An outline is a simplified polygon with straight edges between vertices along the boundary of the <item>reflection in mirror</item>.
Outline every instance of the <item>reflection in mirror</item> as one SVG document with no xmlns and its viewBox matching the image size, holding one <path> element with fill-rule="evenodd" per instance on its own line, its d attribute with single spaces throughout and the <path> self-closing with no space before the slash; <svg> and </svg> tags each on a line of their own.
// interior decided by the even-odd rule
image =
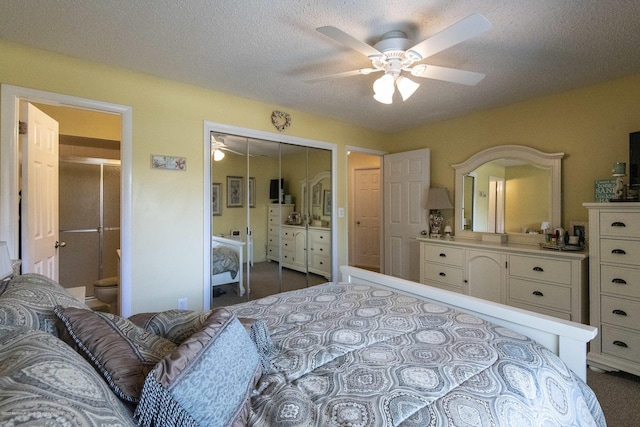
<svg viewBox="0 0 640 427">
<path fill-rule="evenodd" d="M 555 225 L 560 225 L 560 195 L 561 159 L 564 153 L 544 153 L 529 147 L 507 145 L 494 147 L 480 152 L 463 163 L 452 165 L 456 171 L 456 199 L 455 208 L 457 235 L 472 238 L 479 238 L 472 232 L 514 234 L 529 230 L 538 231 L 542 221 L 548 221 Z"/>
<path fill-rule="evenodd" d="M 212 307 L 226 305 L 325 282 L 327 278 L 317 273 L 316 265 L 325 265 L 328 270 L 327 277 L 331 276 L 331 234 L 330 230 L 331 216 L 322 216 L 322 205 L 315 206 L 310 199 L 305 201 L 304 188 L 301 183 L 309 184 L 318 171 L 329 171 L 327 180 L 317 182 L 320 198 L 331 191 L 331 150 L 296 145 L 223 134 L 213 133 L 219 149 L 226 154 L 221 161 L 211 160 L 212 187 L 212 240 L 220 240 L 221 236 L 239 241 L 243 244 L 241 253 L 243 262 L 241 281 L 246 292 L 241 296 L 242 289 L 234 282 L 229 281 L 217 285 L 213 275 L 214 290 Z M 317 251 L 312 244 L 319 236 L 310 224 L 314 217 L 320 218 L 321 228 L 329 233 L 319 239 L 328 244 Z M 327 253 L 327 260 L 318 261 L 316 253 Z M 271 197 L 271 184 L 274 180 L 276 185 L 275 199 Z M 212 263 L 220 260 L 212 249 Z"/>
</svg>

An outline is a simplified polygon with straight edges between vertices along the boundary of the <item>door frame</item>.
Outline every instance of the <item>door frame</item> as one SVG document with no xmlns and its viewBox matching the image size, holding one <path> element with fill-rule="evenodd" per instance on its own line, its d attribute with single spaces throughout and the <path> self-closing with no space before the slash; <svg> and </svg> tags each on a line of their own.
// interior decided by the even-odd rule
<svg viewBox="0 0 640 427">
<path fill-rule="evenodd" d="M 211 174 L 211 147 L 210 132 L 231 134 L 243 137 L 314 148 L 326 149 L 331 151 L 331 164 L 332 200 L 331 205 L 332 209 L 331 222 L 331 245 L 332 278 L 338 278 L 337 254 L 338 250 L 337 239 L 338 234 L 337 229 L 337 144 L 328 142 L 286 135 L 225 124 L 205 120 L 203 124 L 204 130 L 203 134 L 204 186 L 203 194 L 204 206 L 203 230 L 204 236 L 209 236 L 203 240 L 203 292 L 204 310 L 209 310 L 211 302 L 210 292 L 211 284 L 211 235 L 212 231 L 211 190 L 212 179 Z"/>
<path fill-rule="evenodd" d="M 19 236 L 17 225 L 19 220 L 19 186 L 20 180 L 19 137 L 19 125 L 20 101 L 31 102 L 104 112 L 121 115 L 121 233 L 120 296 L 121 316 L 126 317 L 131 316 L 132 239 L 132 107 L 56 93 L 10 85 L 2 84 L 0 89 L 0 240 L 6 241 L 11 257 L 18 258 Z"/>
<path fill-rule="evenodd" d="M 347 166 L 347 177 L 344 190 L 348 196 L 348 200 L 346 218 L 350 218 L 353 200 L 354 195 L 349 192 L 353 185 L 353 177 L 350 172 L 349 163 L 349 153 L 353 152 L 380 157 L 380 178 L 381 182 L 380 191 L 380 202 L 383 206 L 384 196 L 384 185 L 381 184 L 384 182 L 384 166 L 383 162 L 384 156 L 389 152 L 347 145 L 345 156 L 345 163 Z M 380 272 L 383 273 L 385 268 L 384 262 L 385 258 L 384 235 L 384 209 L 381 205 L 380 216 L 381 214 L 380 233 Z M 350 228 L 350 221 L 347 221 L 347 243 L 346 252 L 347 265 L 350 258 L 349 249 L 351 246 L 349 243 L 354 236 Z"/>
</svg>

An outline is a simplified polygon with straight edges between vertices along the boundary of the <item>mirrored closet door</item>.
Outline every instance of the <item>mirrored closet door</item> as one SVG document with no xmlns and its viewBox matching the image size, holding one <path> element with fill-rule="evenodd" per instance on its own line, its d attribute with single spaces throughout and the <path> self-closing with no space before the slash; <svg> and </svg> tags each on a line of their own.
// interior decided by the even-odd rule
<svg viewBox="0 0 640 427">
<path fill-rule="evenodd" d="M 211 177 L 212 187 L 211 191 L 212 215 L 211 219 L 212 307 L 230 304 L 326 282 L 332 278 L 331 258 L 332 244 L 331 240 L 332 212 L 331 150 L 263 140 L 212 132 Z"/>
</svg>

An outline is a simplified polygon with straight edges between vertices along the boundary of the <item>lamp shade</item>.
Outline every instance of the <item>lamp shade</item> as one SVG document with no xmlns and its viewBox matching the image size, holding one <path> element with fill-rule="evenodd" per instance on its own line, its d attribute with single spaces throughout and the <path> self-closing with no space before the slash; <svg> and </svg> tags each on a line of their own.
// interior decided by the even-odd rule
<svg viewBox="0 0 640 427">
<path fill-rule="evenodd" d="M 448 192 L 446 188 L 430 188 L 428 194 L 426 205 L 426 209 L 431 210 L 435 210 L 454 209 L 449 199 Z"/>
<path fill-rule="evenodd" d="M 420 85 L 410 79 L 403 76 L 401 76 L 396 80 L 396 84 L 400 93 L 402 97 L 403 101 L 405 101 L 417 90 Z"/>
<path fill-rule="evenodd" d="M 7 243 L 3 241 L 0 244 L 0 280 L 10 276 L 13 273 L 12 262 L 9 255 Z"/>
<path fill-rule="evenodd" d="M 213 154 L 214 161 L 218 161 L 222 160 L 225 156 L 224 152 L 219 149 L 216 148 Z"/>
</svg>

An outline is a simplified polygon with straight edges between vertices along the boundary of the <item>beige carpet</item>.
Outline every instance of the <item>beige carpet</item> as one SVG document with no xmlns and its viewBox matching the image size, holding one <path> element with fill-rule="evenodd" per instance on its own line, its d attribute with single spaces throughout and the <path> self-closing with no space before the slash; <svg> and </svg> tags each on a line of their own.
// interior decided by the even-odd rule
<svg viewBox="0 0 640 427">
<path fill-rule="evenodd" d="M 607 423 L 608 427 L 640 427 L 640 377 L 621 372 L 598 373 L 587 369 L 587 383 L 593 389 L 601 404 Z M 324 277 L 311 274 L 307 275 L 287 268 L 283 268 L 281 274 L 278 268 L 278 264 L 273 262 L 255 263 L 250 272 L 251 278 L 251 292 L 250 299 L 257 299 L 280 292 L 289 291 L 319 284 L 327 281 Z M 224 285 L 217 288 L 223 289 L 226 294 L 212 298 L 212 307 L 216 307 L 235 304 L 249 300 L 246 295 L 242 297 L 237 295 L 237 285 Z M 282 277 L 282 286 L 280 286 L 280 277 Z"/>
<path fill-rule="evenodd" d="M 286 268 L 279 269 L 279 264 L 275 262 L 263 262 L 256 263 L 251 268 L 248 275 L 245 269 L 244 275 L 245 279 L 245 290 L 247 289 L 246 280 L 247 276 L 250 276 L 251 290 L 250 295 L 239 296 L 237 290 L 237 285 L 222 285 L 215 288 L 226 292 L 222 295 L 213 294 L 211 307 L 217 307 L 231 305 L 260 298 L 282 292 L 299 289 L 327 282 L 327 278 L 311 273 L 307 274 Z"/>
<path fill-rule="evenodd" d="M 612 372 L 600 373 L 587 369 L 587 384 L 592 388 L 599 400 L 604 413 L 608 427 L 635 427 L 640 426 L 640 377 L 622 372 Z"/>
</svg>

